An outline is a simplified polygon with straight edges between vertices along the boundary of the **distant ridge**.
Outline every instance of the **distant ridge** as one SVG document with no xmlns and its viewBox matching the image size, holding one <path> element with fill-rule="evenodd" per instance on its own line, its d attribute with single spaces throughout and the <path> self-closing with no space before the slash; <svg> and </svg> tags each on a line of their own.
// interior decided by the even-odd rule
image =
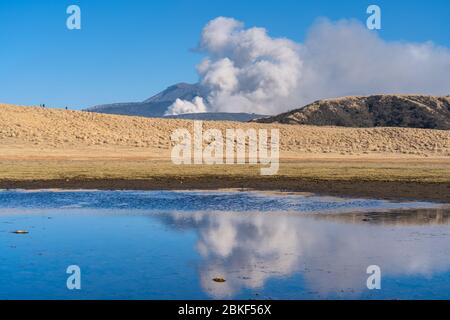
<svg viewBox="0 0 450 320">
<path fill-rule="evenodd" d="M 402 127 L 436 129 L 450 130 L 450 96 L 442 97 L 419 95 L 374 95 L 372 96 L 356 96 L 322 100 L 317 101 L 304 107 L 271 117 L 255 120 L 255 122 L 266 123 L 298 124 L 303 125 L 330 126 L 359 127 Z"/>
<path fill-rule="evenodd" d="M 267 117 L 267 115 L 252 114 L 246 113 L 230 113 L 217 112 L 213 113 L 201 113 L 185 114 L 169 116 L 163 118 L 174 119 L 199 120 L 220 121 L 230 121 L 247 122 L 249 121 Z"/>
</svg>

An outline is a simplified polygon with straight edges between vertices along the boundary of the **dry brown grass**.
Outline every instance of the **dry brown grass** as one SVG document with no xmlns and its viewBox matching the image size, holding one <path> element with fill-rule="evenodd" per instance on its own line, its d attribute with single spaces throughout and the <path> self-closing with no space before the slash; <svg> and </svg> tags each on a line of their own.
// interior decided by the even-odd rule
<svg viewBox="0 0 450 320">
<path fill-rule="evenodd" d="M 192 129 L 192 121 L 165 119 L 155 119 L 98 114 L 85 112 L 60 110 L 31 107 L 0 105 L 0 142 L 4 149 L 12 148 L 16 150 L 14 156 L 29 153 L 38 155 L 41 150 L 48 154 L 52 150 L 59 151 L 69 149 L 76 150 L 87 149 L 94 150 L 98 148 L 107 153 L 115 152 L 119 154 L 125 149 L 149 154 L 168 155 L 170 148 L 170 135 L 176 128 L 185 128 Z M 280 130 L 280 149 L 283 158 L 290 157 L 341 155 L 407 156 L 428 157 L 450 157 L 450 131 L 402 128 L 358 128 L 324 127 L 226 122 L 222 121 L 214 122 L 204 122 L 204 129 L 214 128 L 224 130 L 229 128 L 258 129 L 267 129 L 276 128 Z"/>
</svg>

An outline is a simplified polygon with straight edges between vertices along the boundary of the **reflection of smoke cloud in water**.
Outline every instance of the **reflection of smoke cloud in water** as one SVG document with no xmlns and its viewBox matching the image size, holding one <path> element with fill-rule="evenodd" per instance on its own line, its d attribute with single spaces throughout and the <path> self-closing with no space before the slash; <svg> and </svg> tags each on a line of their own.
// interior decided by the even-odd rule
<svg viewBox="0 0 450 320">
<path fill-rule="evenodd" d="M 318 292 L 322 297 L 351 289 L 356 297 L 366 289 L 366 267 L 375 263 L 382 268 L 383 275 L 421 275 L 426 276 L 450 268 L 450 257 L 444 253 L 450 251 L 450 231 L 447 226 L 424 227 L 420 226 L 404 226 L 388 227 L 380 225 L 369 225 L 342 223 L 297 215 L 279 213 L 249 214 L 219 212 L 211 213 L 198 212 L 192 215 L 180 214 L 172 215 L 178 224 L 197 229 L 199 234 L 198 250 L 205 261 L 200 272 L 202 287 L 215 298 L 230 298 L 243 289 L 262 290 L 268 280 L 276 278 L 286 278 L 301 273 L 307 290 Z M 228 280 L 221 285 L 210 280 L 219 276 Z M 442 235 L 439 237 L 429 237 L 427 233 Z M 436 252 L 436 247 L 445 251 Z M 298 283 L 300 291 L 303 284 Z"/>
<path fill-rule="evenodd" d="M 250 220 L 236 216 L 228 216 L 228 218 L 218 218 L 218 216 L 207 216 L 205 223 L 206 228 L 201 228 L 200 237 L 198 248 L 202 256 L 206 258 L 208 262 L 201 274 L 202 285 L 205 289 L 212 285 L 210 280 L 219 274 L 225 276 L 227 282 L 225 286 L 215 285 L 210 288 L 212 295 L 220 297 L 231 296 L 240 286 L 254 289 L 262 287 L 269 278 L 289 275 L 297 270 L 298 256 L 293 254 L 294 252 L 298 254 L 300 249 L 296 231 L 289 223 L 289 219 L 278 219 L 275 225 L 266 222 L 265 217 L 261 215 L 254 217 Z"/>
<path fill-rule="evenodd" d="M 337 22 L 322 20 L 313 25 L 304 42 L 300 43 L 287 39 L 271 37 L 264 28 L 245 28 L 241 22 L 231 18 L 219 17 L 209 22 L 203 30 L 199 49 L 206 54 L 206 58 L 197 66 L 201 84 L 209 91 L 205 101 L 199 98 L 192 101 L 179 100 L 169 108 L 168 114 L 211 111 L 274 114 L 300 107 L 315 100 L 339 96 L 397 93 L 447 95 L 450 88 L 450 51 L 445 47 L 440 47 L 430 42 L 422 43 L 388 42 L 382 39 L 373 31 L 369 31 L 362 23 L 352 20 L 344 20 Z"/>
</svg>

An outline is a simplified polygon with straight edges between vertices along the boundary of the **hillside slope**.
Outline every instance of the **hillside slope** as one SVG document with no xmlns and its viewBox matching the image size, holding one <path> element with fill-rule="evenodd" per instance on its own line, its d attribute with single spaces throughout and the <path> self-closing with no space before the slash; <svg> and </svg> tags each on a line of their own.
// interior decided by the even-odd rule
<svg viewBox="0 0 450 320">
<path fill-rule="evenodd" d="M 53 149 L 58 152 L 67 149 L 77 149 L 90 148 L 94 151 L 98 149 L 121 152 L 117 147 L 123 147 L 141 150 L 151 157 L 151 149 L 169 153 L 171 144 L 170 137 L 173 131 L 179 128 L 187 128 L 192 131 L 193 122 L 188 120 L 148 118 L 110 115 L 88 112 L 53 109 L 34 107 L 23 107 L 0 104 L 0 148 L 4 156 L 7 148 L 18 150 L 30 150 Z M 385 154 L 411 156 L 450 156 L 450 131 L 406 128 L 357 128 L 300 126 L 219 121 L 204 121 L 203 125 L 204 129 L 213 128 L 221 130 L 224 135 L 226 129 L 240 128 L 245 129 L 269 129 L 276 128 L 280 130 L 280 150 L 283 156 L 309 155 L 313 154 L 324 155 L 330 154 L 343 155 Z"/>
<path fill-rule="evenodd" d="M 375 96 L 357 97 L 346 97 L 334 99 L 321 100 L 301 108 L 272 117 L 255 120 L 257 122 L 268 123 L 298 124 L 324 126 L 365 127 L 400 127 L 421 128 L 450 130 L 450 96 L 444 97 L 439 97 L 416 95 L 373 95 Z"/>
</svg>

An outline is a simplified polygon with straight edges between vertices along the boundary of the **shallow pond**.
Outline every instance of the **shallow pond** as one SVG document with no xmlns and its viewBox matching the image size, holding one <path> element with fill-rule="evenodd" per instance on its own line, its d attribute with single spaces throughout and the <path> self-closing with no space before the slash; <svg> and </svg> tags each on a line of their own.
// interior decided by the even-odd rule
<svg viewBox="0 0 450 320">
<path fill-rule="evenodd" d="M 420 202 L 398 202 L 364 199 L 346 199 L 289 193 L 227 192 L 41 191 L 0 191 L 0 299 L 307 299 L 363 299 L 450 298 L 450 208 L 444 205 Z M 81 269 L 81 290 L 68 290 L 66 268 L 75 264 Z M 381 289 L 369 290 L 367 286 L 367 267 L 374 265 L 379 266 L 381 273 Z M 15 230 L 27 230 L 29 234 L 14 234 Z M 221 278 L 226 282 L 214 282 L 214 278 Z"/>
</svg>

